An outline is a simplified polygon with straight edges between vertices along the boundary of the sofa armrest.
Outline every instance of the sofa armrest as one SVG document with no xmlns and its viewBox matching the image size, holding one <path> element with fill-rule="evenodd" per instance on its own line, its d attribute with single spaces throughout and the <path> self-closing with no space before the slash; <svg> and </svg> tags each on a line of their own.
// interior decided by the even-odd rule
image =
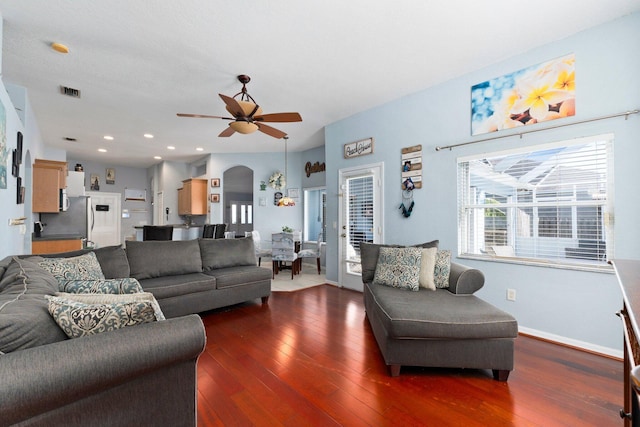
<svg viewBox="0 0 640 427">
<path fill-rule="evenodd" d="M 6 354 L 0 357 L 0 420 L 10 425 L 101 392 L 163 368 L 196 359 L 204 349 L 206 337 L 202 320 L 196 314 L 173 319 L 134 326 L 83 338 L 72 339 Z"/>
<path fill-rule="evenodd" d="M 473 294 L 484 286 L 484 275 L 480 270 L 456 263 L 451 262 L 451 266 L 449 278 L 449 291 L 455 294 Z"/>
</svg>

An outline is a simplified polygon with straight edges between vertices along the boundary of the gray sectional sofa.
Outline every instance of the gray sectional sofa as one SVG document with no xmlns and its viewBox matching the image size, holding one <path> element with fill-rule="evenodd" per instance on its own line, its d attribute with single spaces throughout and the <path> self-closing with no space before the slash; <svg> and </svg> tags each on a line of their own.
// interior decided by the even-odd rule
<svg viewBox="0 0 640 427">
<path fill-rule="evenodd" d="M 488 369 L 492 370 L 495 380 L 506 381 L 514 365 L 514 342 L 518 332 L 516 318 L 472 294 L 484 286 L 484 276 L 481 271 L 454 262 L 450 263 L 449 286 L 434 291 L 422 289 L 416 292 L 373 283 L 379 251 L 381 245 L 361 243 L 362 274 L 366 314 L 385 362 L 392 376 L 399 375 L 401 366 Z"/>
<path fill-rule="evenodd" d="M 106 278 L 136 277 L 145 291 L 153 293 L 167 319 L 69 340 L 49 314 L 45 297 L 58 291 L 57 280 L 37 264 L 38 258 L 24 255 L 8 257 L 0 262 L 0 426 L 103 425 L 108 426 L 153 425 L 196 426 L 196 362 L 206 342 L 204 326 L 196 313 L 259 298 L 266 303 L 270 294 L 271 269 L 257 267 L 251 239 L 202 239 L 189 241 L 128 242 L 126 250 L 118 246 L 93 250 Z M 73 257 L 88 251 L 76 251 L 47 257 Z"/>
</svg>

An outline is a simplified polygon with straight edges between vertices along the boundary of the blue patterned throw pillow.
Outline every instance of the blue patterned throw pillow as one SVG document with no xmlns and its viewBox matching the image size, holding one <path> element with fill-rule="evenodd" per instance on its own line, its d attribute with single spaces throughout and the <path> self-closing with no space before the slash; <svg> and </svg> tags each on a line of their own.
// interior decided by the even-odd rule
<svg viewBox="0 0 640 427">
<path fill-rule="evenodd" d="M 59 283 L 58 287 L 60 292 L 79 294 L 92 293 L 121 294 L 130 294 L 144 292 L 144 290 L 136 278 L 120 278 L 118 279 L 90 280 L 69 280 Z"/>
<path fill-rule="evenodd" d="M 74 257 L 62 258 L 43 258 L 37 263 L 40 267 L 50 272 L 61 284 L 65 281 L 70 280 L 104 280 L 105 278 L 100 265 L 94 252 L 89 253 Z"/>
<path fill-rule="evenodd" d="M 419 278 L 422 250 L 421 248 L 409 247 L 403 248 L 381 247 L 379 253 L 373 281 L 374 284 L 389 286 L 414 291 L 419 291 Z"/>
<path fill-rule="evenodd" d="M 451 250 L 440 250 L 436 253 L 436 257 L 434 271 L 434 280 L 436 288 L 449 288 L 449 281 L 451 258 Z"/>
<path fill-rule="evenodd" d="M 45 296 L 48 300 L 48 310 L 58 325 L 68 337 L 75 338 L 97 334 L 139 324 L 152 322 L 158 320 L 165 320 L 157 302 L 151 293 L 143 293 L 119 295 L 109 294 L 76 294 L 60 293 L 55 296 Z"/>
</svg>

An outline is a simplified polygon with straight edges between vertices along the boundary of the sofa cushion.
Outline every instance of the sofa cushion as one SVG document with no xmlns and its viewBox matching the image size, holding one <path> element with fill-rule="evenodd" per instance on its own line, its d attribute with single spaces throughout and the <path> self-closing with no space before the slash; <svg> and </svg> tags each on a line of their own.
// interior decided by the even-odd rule
<svg viewBox="0 0 640 427">
<path fill-rule="evenodd" d="M 105 278 L 96 256 L 94 252 L 90 252 L 75 257 L 61 258 L 51 258 L 43 257 L 38 261 L 38 265 L 52 274 L 57 279 L 60 284 L 64 284 L 68 280 L 101 280 Z"/>
<path fill-rule="evenodd" d="M 431 290 L 435 290 L 436 288 L 434 278 L 434 273 L 437 249 L 438 248 L 432 247 L 434 248 L 428 248 L 422 249 L 422 253 L 420 265 L 419 282 L 420 287 Z"/>
<path fill-rule="evenodd" d="M 441 339 L 466 339 L 513 338 L 517 336 L 517 322 L 511 315 L 473 295 L 455 295 L 445 289 L 438 289 L 433 292 L 405 292 L 389 287 L 365 283 L 365 292 L 371 293 L 389 338 L 400 339 L 430 338 Z"/>
<path fill-rule="evenodd" d="M 272 271 L 273 270 L 252 265 L 252 266 L 231 267 L 220 269 L 211 270 L 205 273 L 216 278 L 216 289 L 219 289 L 248 284 L 267 280 L 270 281 L 272 277 Z"/>
<path fill-rule="evenodd" d="M 374 284 L 394 287 L 414 291 L 419 291 L 419 277 L 422 249 L 418 248 L 401 248 L 381 247 L 379 251 L 379 255 L 373 281 Z"/>
<path fill-rule="evenodd" d="M 53 295 L 57 290 L 58 284 L 56 279 L 49 273 L 32 262 L 14 257 L 7 267 L 0 281 L 0 354 L 47 344 L 64 340 L 67 338 L 48 313 L 45 295 Z"/>
<path fill-rule="evenodd" d="M 60 293 L 56 296 L 45 296 L 49 302 L 48 309 L 51 315 L 65 334 L 71 338 L 77 338 L 118 329 L 139 324 L 152 322 L 158 320 L 164 320 L 164 316 L 152 294 L 144 293 L 117 295 L 113 294 L 76 294 Z"/>
<path fill-rule="evenodd" d="M 223 268 L 239 266 L 256 266 L 256 261 L 254 245 L 252 238 L 241 238 L 239 239 L 198 239 L 201 253 L 203 270 L 206 271 Z"/>
<path fill-rule="evenodd" d="M 109 279 L 116 278 L 124 278 L 130 276 L 130 268 L 124 248 L 120 245 L 116 245 L 114 246 L 108 246 L 95 249 L 92 248 L 60 253 L 50 254 L 45 255 L 48 258 L 64 258 L 73 257 L 92 252 L 95 254 L 100 265 L 105 278 Z"/>
<path fill-rule="evenodd" d="M 436 254 L 434 272 L 434 283 L 437 288 L 445 288 L 449 287 L 449 280 L 451 265 L 451 250 L 438 250 Z"/>
<path fill-rule="evenodd" d="M 118 279 L 90 280 L 70 280 L 58 286 L 60 292 L 73 293 L 77 294 L 82 293 L 96 293 L 119 294 L 127 294 L 143 292 L 143 289 L 137 279 L 131 278 L 122 278 Z"/>
<path fill-rule="evenodd" d="M 193 273 L 176 276 L 166 276 L 146 279 L 139 281 L 145 291 L 150 292 L 158 299 L 162 299 L 211 290 L 216 289 L 216 278 L 202 273 Z"/>
<path fill-rule="evenodd" d="M 157 277 L 195 273 L 202 272 L 202 263 L 200 255 L 200 248 L 196 240 L 186 240 L 184 241 L 128 241 L 126 248 L 127 257 L 129 262 L 130 270 L 130 275 L 138 280 Z"/>
<path fill-rule="evenodd" d="M 372 282 L 374 277 L 379 254 L 379 249 L 382 247 L 404 247 L 401 245 L 387 244 L 387 245 L 362 242 L 360 244 L 361 263 L 362 273 L 362 280 L 364 283 L 368 283 Z M 439 240 L 435 240 L 415 245 L 413 247 L 425 248 L 438 247 L 439 243 Z"/>
</svg>

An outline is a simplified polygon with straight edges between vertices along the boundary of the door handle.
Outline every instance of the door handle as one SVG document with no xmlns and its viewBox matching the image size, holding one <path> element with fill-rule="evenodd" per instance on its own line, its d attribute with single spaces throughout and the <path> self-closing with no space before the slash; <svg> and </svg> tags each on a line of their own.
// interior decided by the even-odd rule
<svg viewBox="0 0 640 427">
<path fill-rule="evenodd" d="M 346 236 L 346 233 L 342 233 L 340 236 L 343 238 L 347 237 Z"/>
</svg>

